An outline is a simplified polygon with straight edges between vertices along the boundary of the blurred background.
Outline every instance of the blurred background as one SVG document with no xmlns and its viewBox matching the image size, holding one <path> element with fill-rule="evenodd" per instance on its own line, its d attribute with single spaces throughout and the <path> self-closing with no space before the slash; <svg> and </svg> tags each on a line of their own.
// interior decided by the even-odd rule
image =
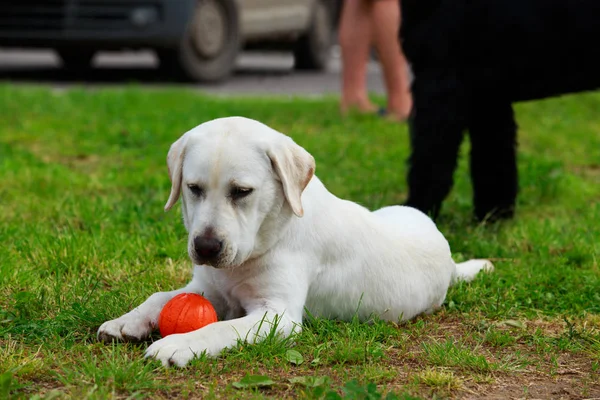
<svg viewBox="0 0 600 400">
<path fill-rule="evenodd" d="M 338 94 L 340 65 L 337 31 L 343 0 L 21 0 L 0 2 L 0 80 L 18 82 L 45 82 L 60 85 L 85 82 L 91 84 L 117 84 L 125 82 L 137 82 L 150 85 L 175 84 L 187 85 L 218 93 Z M 368 67 L 368 85 L 371 92 L 384 93 L 379 67 L 374 61 Z"/>
</svg>

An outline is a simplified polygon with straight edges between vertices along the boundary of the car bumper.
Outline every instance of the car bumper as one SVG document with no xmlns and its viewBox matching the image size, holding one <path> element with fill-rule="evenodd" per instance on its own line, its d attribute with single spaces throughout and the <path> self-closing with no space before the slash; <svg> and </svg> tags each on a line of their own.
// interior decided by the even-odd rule
<svg viewBox="0 0 600 400">
<path fill-rule="evenodd" d="M 99 49 L 110 49 L 148 47 L 171 47 L 176 45 L 182 36 L 193 9 L 193 0 L 19 0 L 7 2 L 0 2 L 0 47 L 55 47 L 78 46 L 95 47 Z"/>
</svg>

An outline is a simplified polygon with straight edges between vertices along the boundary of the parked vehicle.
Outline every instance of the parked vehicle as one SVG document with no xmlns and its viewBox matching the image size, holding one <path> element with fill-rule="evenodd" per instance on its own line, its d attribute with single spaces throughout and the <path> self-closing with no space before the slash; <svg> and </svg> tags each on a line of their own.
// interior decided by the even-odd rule
<svg viewBox="0 0 600 400">
<path fill-rule="evenodd" d="M 187 78 L 198 81 L 220 81 L 229 76 L 234 68 L 236 59 L 241 48 L 293 50 L 296 69 L 324 69 L 327 63 L 334 37 L 335 27 L 341 1 L 337 0 L 18 0 L 0 2 L 0 47 L 41 48 L 52 48 L 58 53 L 65 67 L 74 70 L 89 68 L 94 54 L 101 50 L 115 50 L 149 48 L 155 50 L 162 66 Z"/>
</svg>

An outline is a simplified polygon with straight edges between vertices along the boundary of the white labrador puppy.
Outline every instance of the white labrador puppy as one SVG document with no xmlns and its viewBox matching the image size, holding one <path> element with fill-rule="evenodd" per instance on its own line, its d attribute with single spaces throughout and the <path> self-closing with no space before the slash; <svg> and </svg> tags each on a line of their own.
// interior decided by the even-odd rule
<svg viewBox="0 0 600 400">
<path fill-rule="evenodd" d="M 106 322 L 99 328 L 98 336 L 102 341 L 146 339 L 157 326 L 158 316 L 165 303 L 180 292 L 200 293 L 211 301 L 218 313 L 220 321 L 186 334 L 174 334 L 153 343 L 146 351 L 146 356 L 158 358 L 164 365 L 185 366 L 194 356 L 205 352 L 212 357 L 243 340 L 250 342 L 260 340 L 275 327 L 284 336 L 300 329 L 305 308 L 315 316 L 347 320 L 356 315 L 363 321 L 374 315 L 389 321 L 407 320 L 419 314 L 431 312 L 443 304 L 449 285 L 458 279 L 471 280 L 481 269 L 492 270 L 492 264 L 486 260 L 472 260 L 458 265 L 453 262 L 448 242 L 428 217 L 415 209 L 399 206 L 388 207 L 372 212 L 355 203 L 338 198 L 328 191 L 314 174 L 315 162 L 312 156 L 290 138 L 256 121 L 239 117 L 211 120 L 187 132 L 171 146 L 167 159 L 172 188 L 165 210 L 169 210 L 181 195 L 183 220 L 189 234 L 188 252 L 194 264 L 193 278 L 187 286 L 175 291 L 155 293 L 135 309 L 117 319 Z"/>
</svg>

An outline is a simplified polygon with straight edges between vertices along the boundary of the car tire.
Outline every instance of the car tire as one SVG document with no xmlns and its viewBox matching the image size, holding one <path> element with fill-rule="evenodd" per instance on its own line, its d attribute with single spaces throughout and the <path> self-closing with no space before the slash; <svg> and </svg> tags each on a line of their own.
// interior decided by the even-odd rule
<svg viewBox="0 0 600 400">
<path fill-rule="evenodd" d="M 325 0 L 317 1 L 313 10 L 310 26 L 307 32 L 298 39 L 294 51 L 295 68 L 303 70 L 322 70 L 326 68 L 330 57 L 333 40 L 334 31 L 333 20 L 330 8 Z"/>
<path fill-rule="evenodd" d="M 174 73 L 188 80 L 207 82 L 218 82 L 224 80 L 232 73 L 240 47 L 240 39 L 238 11 L 234 0 L 198 0 L 194 8 L 192 16 L 186 30 L 177 47 L 173 49 L 158 49 L 157 53 L 161 67 L 170 73 Z"/>
<path fill-rule="evenodd" d="M 68 70 L 73 71 L 85 71 L 90 69 L 92 60 L 96 52 L 95 50 L 76 48 L 65 48 L 63 49 L 56 49 L 56 50 L 62 62 L 63 67 Z"/>
</svg>

